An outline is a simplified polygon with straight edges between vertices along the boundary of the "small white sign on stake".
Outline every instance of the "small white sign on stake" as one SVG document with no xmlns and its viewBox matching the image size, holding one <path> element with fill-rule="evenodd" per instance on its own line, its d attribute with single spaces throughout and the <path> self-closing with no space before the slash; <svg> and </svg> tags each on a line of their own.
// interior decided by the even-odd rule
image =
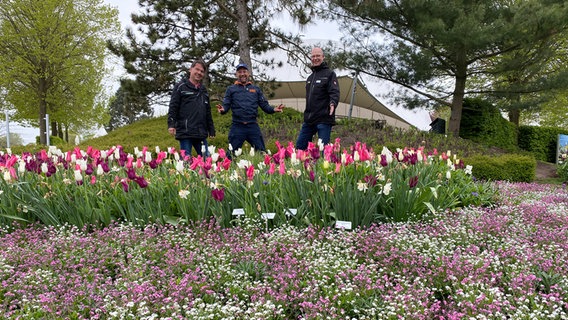
<svg viewBox="0 0 568 320">
<path fill-rule="evenodd" d="M 336 221 L 335 227 L 338 229 L 342 229 L 351 230 L 352 228 L 352 222 L 348 221 L 338 221 L 340 220 Z"/>
<path fill-rule="evenodd" d="M 269 213 L 262 213 L 262 218 L 267 220 L 270 219 L 274 219 L 275 215 L 275 213 L 273 212 Z"/>
<path fill-rule="evenodd" d="M 240 216 L 245 214 L 245 213 L 243 208 L 237 208 L 233 210 L 232 215 L 236 216 Z"/>
<path fill-rule="evenodd" d="M 285 212 L 286 216 L 295 216 L 297 213 L 297 209 L 295 208 L 289 208 L 285 209 Z"/>
</svg>

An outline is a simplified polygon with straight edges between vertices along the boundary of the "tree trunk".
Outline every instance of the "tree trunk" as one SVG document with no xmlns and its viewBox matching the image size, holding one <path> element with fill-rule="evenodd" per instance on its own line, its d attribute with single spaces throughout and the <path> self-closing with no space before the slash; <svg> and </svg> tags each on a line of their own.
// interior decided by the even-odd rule
<svg viewBox="0 0 568 320">
<path fill-rule="evenodd" d="M 47 107 L 46 97 L 47 85 L 46 80 L 42 78 L 39 80 L 38 87 L 38 92 L 40 97 L 39 106 L 39 125 L 40 135 L 39 133 L 40 140 L 40 144 L 45 145 L 47 144 L 47 127 L 46 123 Z"/>
<path fill-rule="evenodd" d="M 514 110 L 509 110 L 508 115 L 509 121 L 514 124 L 518 127 L 519 126 L 520 118 L 520 110 L 516 109 L 512 109 Z"/>
<path fill-rule="evenodd" d="M 58 131 L 57 124 L 58 126 L 57 122 L 52 120 L 51 123 L 51 136 L 58 136 Z"/>
<path fill-rule="evenodd" d="M 465 88 L 467 76 L 467 66 L 465 54 L 459 53 L 456 63 L 457 67 L 455 81 L 455 86 L 452 99 L 452 104 L 451 109 L 450 120 L 448 125 L 448 129 L 449 133 L 455 137 L 459 137 L 460 124 L 462 115 L 463 103 L 465 92 Z"/>
<path fill-rule="evenodd" d="M 253 73 L 251 61 L 250 48 L 250 38 L 248 30 L 248 20 L 247 7 L 246 0 L 236 0 L 236 9 L 238 18 L 237 20 L 237 24 L 239 39 L 239 52 L 240 60 L 245 63 L 249 66 L 249 72 L 252 78 Z"/>
<path fill-rule="evenodd" d="M 63 127 L 62 123 L 59 122 L 58 125 L 58 134 L 57 136 L 62 139 L 64 138 L 63 135 Z"/>
</svg>

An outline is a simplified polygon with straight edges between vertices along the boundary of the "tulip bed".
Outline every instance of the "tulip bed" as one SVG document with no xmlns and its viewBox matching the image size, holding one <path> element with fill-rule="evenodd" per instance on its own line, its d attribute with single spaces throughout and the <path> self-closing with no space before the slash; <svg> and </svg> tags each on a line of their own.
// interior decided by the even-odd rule
<svg viewBox="0 0 568 320">
<path fill-rule="evenodd" d="M 5 151 L 0 158 L 0 168 L 2 172 L 0 200 L 0 224 L 11 224 L 14 220 L 26 224 L 38 222 L 50 226 L 69 224 L 81 228 L 85 226 L 104 227 L 116 221 L 142 226 L 150 224 L 190 224 L 213 218 L 223 227 L 233 226 L 237 220 L 246 218 L 265 224 L 266 229 L 285 225 L 326 227 L 343 226 L 349 229 L 381 222 L 421 221 L 449 208 L 490 205 L 495 195 L 495 189 L 488 183 L 474 182 L 470 168 L 449 151 L 440 153 L 436 150 L 409 149 L 391 151 L 385 148 L 377 152 L 360 143 L 342 149 L 338 140 L 333 144 L 325 146 L 311 144 L 307 150 L 295 150 L 290 142 L 287 147 L 278 144 L 278 150 L 273 154 L 255 154 L 254 150 L 244 155 L 237 150 L 231 160 L 223 149 L 210 148 L 211 157 L 188 157 L 172 148 L 167 151 L 143 149 L 128 153 L 119 146 L 106 150 L 93 149 L 62 151 L 54 147 L 35 154 L 15 155 Z"/>
</svg>

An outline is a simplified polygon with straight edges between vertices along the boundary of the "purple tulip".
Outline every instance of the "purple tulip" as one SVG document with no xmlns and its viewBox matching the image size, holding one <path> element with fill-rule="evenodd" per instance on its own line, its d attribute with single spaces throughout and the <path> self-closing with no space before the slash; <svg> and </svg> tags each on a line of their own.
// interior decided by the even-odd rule
<svg viewBox="0 0 568 320">
<path fill-rule="evenodd" d="M 212 196 L 215 200 L 220 202 L 223 201 L 225 194 L 224 188 L 220 188 L 222 189 L 212 189 L 211 192 Z"/>
</svg>

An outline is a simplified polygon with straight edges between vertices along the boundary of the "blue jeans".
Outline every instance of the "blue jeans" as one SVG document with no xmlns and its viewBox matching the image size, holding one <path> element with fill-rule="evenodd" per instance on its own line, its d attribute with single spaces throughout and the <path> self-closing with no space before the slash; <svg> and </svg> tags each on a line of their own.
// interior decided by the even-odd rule
<svg viewBox="0 0 568 320">
<path fill-rule="evenodd" d="M 328 124 L 318 124 L 310 125 L 304 122 L 302 125 L 298 138 L 296 142 L 296 149 L 302 150 L 306 150 L 309 142 L 313 139 L 314 135 L 317 133 L 319 140 L 320 138 L 325 146 L 330 142 L 330 140 L 332 125 Z"/>
<path fill-rule="evenodd" d="M 185 150 L 185 155 L 190 157 L 191 153 L 192 147 L 194 148 L 197 154 L 203 156 L 202 151 L 202 144 L 205 148 L 205 156 L 209 156 L 208 146 L 207 141 L 207 139 L 191 138 L 187 138 L 189 139 L 183 139 L 179 140 L 180 144 L 180 148 L 181 150 Z"/>
<path fill-rule="evenodd" d="M 237 123 L 233 123 L 230 129 L 228 139 L 233 149 L 233 152 L 241 148 L 244 142 L 246 141 L 257 151 L 266 151 L 265 145 L 261 131 L 259 126 L 257 123 L 241 124 Z"/>
</svg>

